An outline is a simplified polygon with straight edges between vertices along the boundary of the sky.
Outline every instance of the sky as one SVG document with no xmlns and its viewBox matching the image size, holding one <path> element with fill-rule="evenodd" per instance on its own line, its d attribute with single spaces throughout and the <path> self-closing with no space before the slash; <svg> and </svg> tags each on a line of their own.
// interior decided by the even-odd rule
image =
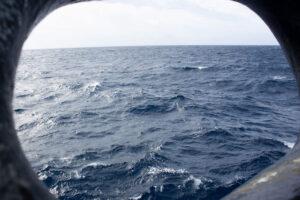
<svg viewBox="0 0 300 200">
<path fill-rule="evenodd" d="M 29 49 L 62 48 L 87 47 L 116 46 L 164 45 L 277 45 L 278 43 L 269 29 L 264 23 L 256 14 L 246 7 L 230 0 L 107 0 L 101 1 L 79 3 L 63 7 L 53 12 L 47 17 L 35 28 L 26 42 L 24 48 Z"/>
</svg>

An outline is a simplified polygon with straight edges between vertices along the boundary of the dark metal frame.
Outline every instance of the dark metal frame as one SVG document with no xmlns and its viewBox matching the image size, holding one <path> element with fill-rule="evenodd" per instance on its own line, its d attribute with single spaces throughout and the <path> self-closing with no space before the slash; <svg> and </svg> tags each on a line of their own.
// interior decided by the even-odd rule
<svg viewBox="0 0 300 200">
<path fill-rule="evenodd" d="M 52 11 L 59 7 L 69 4 L 79 2 L 85 0 L 0 0 L 0 199 L 4 200 L 13 199 L 38 199 L 43 200 L 54 199 L 47 189 L 38 179 L 36 175 L 33 171 L 22 150 L 18 140 L 15 128 L 12 109 L 12 104 L 15 81 L 15 74 L 23 44 L 26 39 L 36 24 Z M 292 151 L 274 165 L 268 168 L 226 197 L 227 200 L 234 199 L 244 199 L 263 200 L 270 199 L 274 200 L 285 199 L 300 199 L 300 145 L 298 142 Z M 236 0 L 235 1 L 246 5 L 260 16 L 270 28 L 281 45 L 295 74 L 298 84 L 298 88 L 300 88 L 300 0 Z"/>
</svg>

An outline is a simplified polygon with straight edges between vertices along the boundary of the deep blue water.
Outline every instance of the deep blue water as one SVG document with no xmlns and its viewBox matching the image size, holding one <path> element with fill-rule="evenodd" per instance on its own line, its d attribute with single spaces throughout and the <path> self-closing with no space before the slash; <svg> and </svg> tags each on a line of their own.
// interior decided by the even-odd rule
<svg viewBox="0 0 300 200">
<path fill-rule="evenodd" d="M 300 103 L 294 78 L 280 47 L 274 46 L 265 47 L 261 46 L 172 46 L 168 47 L 129 47 L 41 50 L 24 51 L 18 71 L 14 106 L 17 130 L 23 147 L 39 177 L 59 199 L 219 199 L 286 154 L 292 146 L 300 129 Z"/>
</svg>

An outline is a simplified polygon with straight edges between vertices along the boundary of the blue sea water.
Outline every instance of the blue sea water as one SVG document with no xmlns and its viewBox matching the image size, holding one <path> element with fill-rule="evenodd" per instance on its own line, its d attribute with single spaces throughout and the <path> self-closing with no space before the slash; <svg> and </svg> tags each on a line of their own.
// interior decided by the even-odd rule
<svg viewBox="0 0 300 200">
<path fill-rule="evenodd" d="M 61 200 L 100 199 L 219 199 L 286 154 L 293 146 L 300 128 L 300 103 L 295 80 L 291 70 L 280 48 L 276 46 L 163 46 L 161 47 L 121 47 L 43 50 L 29 50 L 23 51 L 18 70 L 14 104 L 16 126 L 22 146 L 40 179 L 49 187 L 51 192 Z"/>
</svg>

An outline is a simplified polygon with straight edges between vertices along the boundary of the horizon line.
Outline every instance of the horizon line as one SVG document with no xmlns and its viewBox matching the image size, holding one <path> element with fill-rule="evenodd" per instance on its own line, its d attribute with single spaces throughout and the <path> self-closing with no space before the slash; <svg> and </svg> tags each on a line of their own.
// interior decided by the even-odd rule
<svg viewBox="0 0 300 200">
<path fill-rule="evenodd" d="M 95 46 L 69 47 L 61 47 L 35 48 L 23 48 L 22 51 L 35 50 L 50 50 L 69 49 L 83 49 L 102 48 L 114 48 L 139 47 L 165 47 L 188 46 L 229 46 L 281 46 L 278 44 L 223 44 L 219 45 L 211 44 L 197 44 L 193 45 L 189 44 L 165 44 L 167 45 L 161 44 L 163 45 L 120 45 L 102 46 Z"/>
</svg>

